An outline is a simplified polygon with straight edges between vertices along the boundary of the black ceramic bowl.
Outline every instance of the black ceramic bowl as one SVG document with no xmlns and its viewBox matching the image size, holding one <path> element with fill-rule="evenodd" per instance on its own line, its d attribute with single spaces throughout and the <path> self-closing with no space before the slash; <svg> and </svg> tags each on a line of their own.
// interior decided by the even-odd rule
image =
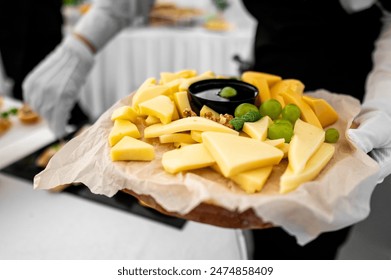
<svg viewBox="0 0 391 280">
<path fill-rule="evenodd" d="M 254 104 L 259 93 L 256 87 L 248 83 L 239 80 L 231 79 L 209 79 L 196 82 L 190 85 L 188 89 L 189 99 L 193 110 L 198 114 L 204 104 L 222 115 L 226 113 L 233 115 L 236 107 L 242 103 L 249 103 Z M 225 87 L 231 87 L 235 89 L 237 93 L 236 96 L 229 98 L 224 98 L 219 95 L 219 92 Z"/>
</svg>

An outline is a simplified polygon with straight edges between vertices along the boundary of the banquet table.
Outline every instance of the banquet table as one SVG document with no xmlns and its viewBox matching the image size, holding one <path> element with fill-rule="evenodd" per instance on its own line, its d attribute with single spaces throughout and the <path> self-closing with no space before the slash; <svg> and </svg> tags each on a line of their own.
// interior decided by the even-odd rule
<svg viewBox="0 0 391 280">
<path fill-rule="evenodd" d="M 200 73 L 210 70 L 220 75 L 235 76 L 239 74 L 237 63 L 232 59 L 235 54 L 244 59 L 250 57 L 254 27 L 251 25 L 247 27 L 237 27 L 225 32 L 214 32 L 201 27 L 130 27 L 124 30 L 108 43 L 96 57 L 96 61 L 81 95 L 81 104 L 93 120 L 98 117 L 116 101 L 136 90 L 146 78 L 153 77 L 159 79 L 160 72 L 173 72 L 185 69 L 193 69 Z"/>
</svg>

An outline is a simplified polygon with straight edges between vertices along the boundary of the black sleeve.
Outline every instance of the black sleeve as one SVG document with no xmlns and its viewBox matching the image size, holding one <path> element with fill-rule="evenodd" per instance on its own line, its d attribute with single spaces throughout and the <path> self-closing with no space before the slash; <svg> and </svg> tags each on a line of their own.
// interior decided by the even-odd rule
<svg viewBox="0 0 391 280">
<path fill-rule="evenodd" d="M 380 0 L 377 2 L 380 2 L 383 8 L 389 12 L 391 12 L 391 1 L 389 0 Z"/>
</svg>

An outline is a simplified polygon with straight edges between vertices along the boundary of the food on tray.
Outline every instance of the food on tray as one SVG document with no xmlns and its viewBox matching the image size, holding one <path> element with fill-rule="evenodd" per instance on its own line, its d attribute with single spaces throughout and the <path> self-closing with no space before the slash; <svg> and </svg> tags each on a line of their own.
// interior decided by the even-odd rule
<svg viewBox="0 0 391 280">
<path fill-rule="evenodd" d="M 180 172 L 188 172 L 202 168 L 209 168 L 231 180 L 248 193 L 260 192 L 276 166 L 282 165 L 285 170 L 280 179 L 280 193 L 286 193 L 294 190 L 302 184 L 317 177 L 333 156 L 335 149 L 333 143 L 338 142 L 339 133 L 336 129 L 328 127 L 338 120 L 338 114 L 325 100 L 304 94 L 304 86 L 299 80 L 285 79 L 272 74 L 257 72 L 245 72 L 242 76 L 242 80 L 255 86 L 260 92 L 258 99 L 253 103 L 240 103 L 235 110 L 235 116 L 227 114 L 220 114 L 204 104 L 198 115 L 193 110 L 187 89 L 191 84 L 201 80 L 217 79 L 211 70 L 199 75 L 193 70 L 183 70 L 175 73 L 161 72 L 159 83 L 155 78 L 148 78 L 134 94 L 132 103 L 115 109 L 111 116 L 113 123 L 108 139 L 112 161 L 151 161 L 156 158 L 154 145 L 171 145 L 169 150 L 162 153 L 161 164 L 166 172 L 174 175 Z M 227 94 L 232 95 L 232 90 L 227 88 Z"/>
<path fill-rule="evenodd" d="M 1 109 L 4 103 L 4 99 L 3 96 L 0 96 L 0 109 Z"/>
<path fill-rule="evenodd" d="M 199 19 L 204 13 L 204 11 L 200 9 L 189 7 L 184 7 L 178 6 L 174 2 L 170 3 L 155 3 L 153 6 L 149 16 L 149 20 L 151 25 L 178 26 L 192 26 L 198 23 Z"/>
<path fill-rule="evenodd" d="M 20 121 L 25 124 L 32 124 L 37 123 L 40 119 L 40 118 L 39 114 L 33 111 L 29 105 L 25 104 L 20 108 L 19 108 L 17 116 Z"/>
<path fill-rule="evenodd" d="M 8 131 L 12 125 L 12 123 L 8 118 L 4 118 L 0 117 L 0 135 L 1 135 Z"/>
</svg>

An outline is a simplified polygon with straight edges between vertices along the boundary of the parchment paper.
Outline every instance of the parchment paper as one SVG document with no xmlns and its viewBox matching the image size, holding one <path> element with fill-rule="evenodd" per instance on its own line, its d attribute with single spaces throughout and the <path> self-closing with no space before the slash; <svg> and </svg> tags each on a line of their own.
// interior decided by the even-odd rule
<svg viewBox="0 0 391 280">
<path fill-rule="evenodd" d="M 121 189 L 129 189 L 138 194 L 150 195 L 167 211 L 187 214 L 199 204 L 205 202 L 220 206 L 232 211 L 244 211 L 252 207 L 256 214 L 265 221 L 284 228 L 287 232 L 295 236 L 299 244 L 304 245 L 323 232 L 336 230 L 363 220 L 370 212 L 370 198 L 376 183 L 379 170 L 377 163 L 363 152 L 355 148 L 346 138 L 345 133 L 360 110 L 359 101 L 347 95 L 335 94 L 322 90 L 306 94 L 326 99 L 338 112 L 340 120 L 332 126 L 342 132 L 340 139 L 335 145 L 337 150 L 330 162 L 314 181 L 303 184 L 296 190 L 284 195 L 278 193 L 279 178 L 286 166 L 286 161 L 275 167 L 262 192 L 255 194 L 247 194 L 230 181 L 207 167 L 196 171 L 171 175 L 165 172 L 161 164 L 161 157 L 164 152 L 174 148 L 171 144 L 159 144 L 157 140 L 150 141 L 155 147 L 156 158 L 150 162 L 112 162 L 109 155 L 108 135 L 114 123 L 109 119 L 114 109 L 120 106 L 131 104 L 131 95 L 119 101 L 102 115 L 89 129 L 67 143 L 51 160 L 46 168 L 34 178 L 34 189 L 51 189 L 63 184 L 82 183 L 94 193 L 111 197 Z"/>
</svg>

